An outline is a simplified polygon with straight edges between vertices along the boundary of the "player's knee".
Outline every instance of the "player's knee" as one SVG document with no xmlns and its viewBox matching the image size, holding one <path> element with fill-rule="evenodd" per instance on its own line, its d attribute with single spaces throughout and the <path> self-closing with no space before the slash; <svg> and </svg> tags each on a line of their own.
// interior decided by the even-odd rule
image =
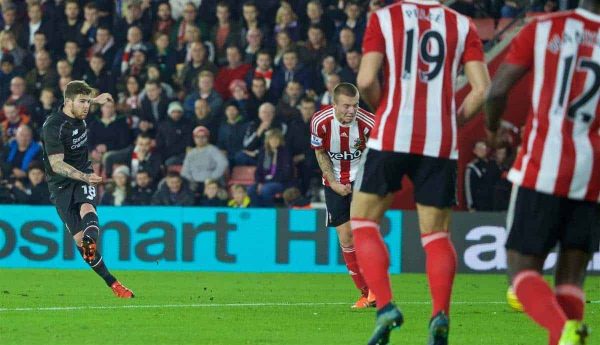
<svg viewBox="0 0 600 345">
<path fill-rule="evenodd" d="M 91 204 L 85 203 L 81 205 L 80 210 L 80 217 L 84 219 L 85 215 L 91 212 L 95 213 L 96 212 L 94 207 Z"/>
</svg>

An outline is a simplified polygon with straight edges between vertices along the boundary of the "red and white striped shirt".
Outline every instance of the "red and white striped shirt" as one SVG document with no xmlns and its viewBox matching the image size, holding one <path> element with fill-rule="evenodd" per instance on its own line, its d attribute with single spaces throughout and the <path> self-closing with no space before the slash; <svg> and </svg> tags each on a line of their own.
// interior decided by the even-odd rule
<svg viewBox="0 0 600 345">
<path fill-rule="evenodd" d="M 316 150 L 322 149 L 326 151 L 331 159 L 334 173 L 337 181 L 343 184 L 348 184 L 355 180 L 359 166 L 361 155 L 374 124 L 374 115 L 366 110 L 359 108 L 355 120 L 351 123 L 347 125 L 343 125 L 336 119 L 333 106 L 330 106 L 315 113 L 311 120 L 311 147 Z M 323 177 L 323 183 L 328 186 L 328 182 Z"/>
<path fill-rule="evenodd" d="M 441 5 L 438 1 L 426 0 L 416 1 L 406 0 L 381 9 L 372 14 L 366 30 L 363 45 L 364 54 L 371 52 L 378 52 L 384 54 L 382 95 L 376 113 L 376 123 L 367 146 L 375 150 L 401 152 L 436 157 L 458 159 L 455 97 L 454 93 L 457 75 L 460 65 L 470 61 L 484 61 L 483 47 L 475 28 L 469 18 Z"/>
<path fill-rule="evenodd" d="M 599 112 L 600 84 L 600 16 L 581 9 L 539 18 L 525 27 L 513 41 L 505 62 L 524 66 L 533 70 L 532 103 L 526 124 L 522 146 L 508 177 L 515 184 L 541 192 L 577 200 L 600 202 L 600 120 Z"/>
</svg>

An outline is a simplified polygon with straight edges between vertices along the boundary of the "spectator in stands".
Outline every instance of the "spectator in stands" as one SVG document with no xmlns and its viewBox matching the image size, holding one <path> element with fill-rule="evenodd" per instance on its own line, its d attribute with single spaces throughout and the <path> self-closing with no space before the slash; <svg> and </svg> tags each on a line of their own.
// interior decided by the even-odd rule
<svg viewBox="0 0 600 345">
<path fill-rule="evenodd" d="M 212 207 L 222 207 L 227 205 L 227 200 L 220 197 L 220 188 L 219 183 L 215 180 L 209 179 L 204 182 L 204 187 L 202 196 L 199 202 L 199 206 Z"/>
<path fill-rule="evenodd" d="M 128 116 L 138 116 L 138 112 L 141 105 L 140 106 L 141 99 L 140 101 L 141 81 L 135 76 L 128 76 L 125 80 L 125 90 L 119 93 L 117 108 L 118 112 Z M 140 128 L 141 131 L 147 131 L 141 128 Z"/>
<path fill-rule="evenodd" d="M 231 19 L 230 5 L 225 1 L 220 1 L 217 5 L 216 10 L 217 24 L 212 27 L 210 31 L 210 41 L 214 42 L 216 53 L 216 59 L 217 65 L 222 66 L 229 62 L 231 66 L 231 62 L 226 51 L 232 46 L 239 44 L 240 40 L 240 28 L 239 24 Z"/>
<path fill-rule="evenodd" d="M 240 45 L 245 45 L 248 36 L 248 32 L 253 29 L 259 30 L 261 34 L 263 42 L 268 42 L 271 37 L 271 31 L 269 27 L 265 22 L 259 20 L 260 12 L 256 2 L 251 0 L 244 2 L 242 8 L 242 17 L 240 35 Z"/>
<path fill-rule="evenodd" d="M 275 195 L 282 192 L 291 183 L 293 176 L 293 171 L 292 160 L 288 150 L 285 146 L 284 135 L 279 129 L 272 129 L 266 133 L 264 146 L 259 154 L 257 162 L 257 167 L 255 175 L 255 184 L 250 187 L 248 193 L 251 199 L 255 201 L 258 206 L 267 207 L 273 206 Z"/>
<path fill-rule="evenodd" d="M 218 70 L 214 64 L 207 59 L 206 49 L 202 42 L 193 42 L 190 46 L 190 52 L 191 60 L 186 62 L 180 73 L 179 73 L 176 81 L 186 94 L 193 91 L 191 90 L 197 89 L 198 85 L 197 85 L 199 73 L 206 70 L 212 72 L 214 76 Z"/>
<path fill-rule="evenodd" d="M 122 164 L 128 166 L 132 175 L 137 177 L 137 172 L 141 170 L 145 171 L 148 174 L 152 181 L 159 181 L 161 177 L 161 168 L 162 160 L 159 154 L 152 151 L 152 139 L 148 134 L 142 133 L 137 136 L 134 144 L 122 150 L 116 151 L 112 154 L 107 156 L 105 160 L 105 171 L 108 176 L 112 176 L 112 169 L 115 164 Z"/>
<path fill-rule="evenodd" d="M 245 54 L 244 63 L 252 65 L 254 64 L 258 53 L 265 48 L 264 40 L 263 35 L 260 29 L 256 28 L 253 28 L 248 30 L 245 37 L 246 40 L 243 45 Z"/>
<path fill-rule="evenodd" d="M 199 27 L 195 25 L 187 25 L 185 28 L 184 39 L 181 48 L 177 49 L 178 61 L 187 62 L 191 60 L 191 47 L 193 43 L 198 42 L 204 43 L 202 44 L 209 49 L 209 58 L 211 62 L 214 57 L 214 46 L 211 41 L 207 41 L 202 42 L 202 35 Z"/>
<path fill-rule="evenodd" d="M 243 118 L 240 114 L 240 112 L 236 105 L 232 103 L 227 103 L 225 107 L 225 121 L 220 125 L 219 130 L 217 145 L 225 153 L 228 158 L 230 167 L 237 165 L 243 165 L 236 162 L 236 157 L 243 148 L 243 143 L 246 127 L 246 123 L 244 123 Z"/>
<path fill-rule="evenodd" d="M 14 3 L 8 2 L 3 2 L 2 9 L 2 18 L 4 23 L 3 28 L 4 31 L 12 33 L 14 38 L 15 38 L 15 42 L 22 42 L 21 36 L 24 34 L 22 26 L 17 20 L 17 9 Z M 22 46 L 19 44 L 21 47 L 25 48 L 27 47 Z"/>
<path fill-rule="evenodd" d="M 300 27 L 297 20 L 297 16 L 290 5 L 286 3 L 282 3 L 277 11 L 275 21 L 274 32 L 277 33 L 284 31 L 288 32 L 288 33 L 292 41 L 297 41 L 300 39 Z"/>
<path fill-rule="evenodd" d="M 138 170 L 135 179 L 135 186 L 131 190 L 131 195 L 128 201 L 129 205 L 143 206 L 147 206 L 152 204 L 152 199 L 155 192 L 152 186 L 152 180 L 150 176 L 147 171 L 143 170 Z"/>
<path fill-rule="evenodd" d="M 312 25 L 317 25 L 322 28 L 324 33 L 325 37 L 333 37 L 335 30 L 335 25 L 333 21 L 328 17 L 323 15 L 324 13 L 323 8 L 319 0 L 310 0 L 306 5 L 306 10 L 307 20 L 303 23 L 301 31 L 302 36 L 303 40 L 307 38 L 308 28 Z"/>
<path fill-rule="evenodd" d="M 114 30 L 116 41 L 120 44 L 125 43 L 126 39 L 124 33 L 127 33 L 133 27 L 138 27 L 143 35 L 144 42 L 150 40 L 152 31 L 150 7 L 146 5 L 145 6 L 141 0 L 129 0 L 127 3 L 127 7 L 123 16 L 118 17 L 115 19 Z"/>
<path fill-rule="evenodd" d="M 100 19 L 97 6 L 95 2 L 89 2 L 84 5 L 84 20 L 82 24 L 80 29 L 81 41 L 81 48 L 86 50 L 95 43 L 96 32 L 98 29 L 100 23 Z"/>
<path fill-rule="evenodd" d="M 80 79 L 87 67 L 87 63 L 80 53 L 80 47 L 77 41 L 67 39 L 64 45 L 64 55 L 62 58 L 66 59 L 72 66 L 72 78 Z"/>
<path fill-rule="evenodd" d="M 27 174 L 28 179 L 24 182 L 18 179 L 14 182 L 12 191 L 15 198 L 16 203 L 20 204 L 37 205 L 50 205 L 50 195 L 47 182 L 45 180 L 43 163 L 39 162 L 32 162 L 29 166 Z"/>
<path fill-rule="evenodd" d="M 4 137 L 3 140 L 6 143 L 16 136 L 18 128 L 22 125 L 26 125 L 30 123 L 30 116 L 27 115 L 20 111 L 20 109 L 14 101 L 9 100 L 4 103 L 3 107 L 3 111 L 5 119 L 4 121 L 0 123 Z"/>
<path fill-rule="evenodd" d="M 187 148 L 192 146 L 192 134 L 191 121 L 183 116 L 183 108 L 179 102 L 170 102 L 168 109 L 168 118 L 159 124 L 157 131 L 156 142 L 157 150 L 164 160 L 164 164 L 168 166 L 175 165 L 181 165 L 185 157 L 185 153 Z"/>
<path fill-rule="evenodd" d="M 280 97 L 287 84 L 291 81 L 299 82 L 306 91 L 312 88 L 311 75 L 310 71 L 301 64 L 299 63 L 298 54 L 295 50 L 289 50 L 283 54 L 283 65 L 274 73 L 272 82 L 270 88 L 271 93 L 275 97 Z"/>
<path fill-rule="evenodd" d="M 47 51 L 51 52 L 50 49 L 52 48 L 48 43 L 48 39 L 45 33 L 40 31 L 37 31 L 33 36 L 33 45 L 30 49 L 34 56 L 37 52 L 42 51 Z"/>
<path fill-rule="evenodd" d="M 347 27 L 343 27 L 340 31 L 336 54 L 336 60 L 343 64 L 346 57 L 347 52 L 359 49 L 361 48 L 357 44 L 355 35 L 353 30 Z"/>
<path fill-rule="evenodd" d="M 34 132 L 34 138 L 39 138 L 42 128 L 44 122 L 49 115 L 56 109 L 58 105 L 56 96 L 53 88 L 44 88 L 41 92 L 38 105 L 31 116 L 30 125 Z"/>
<path fill-rule="evenodd" d="M 338 75 L 341 70 L 341 68 L 338 63 L 333 56 L 329 55 L 324 58 L 321 63 L 321 67 L 320 72 L 318 75 L 317 81 L 315 81 L 315 92 L 320 95 L 327 91 L 327 81 L 329 76 L 334 74 Z"/>
<path fill-rule="evenodd" d="M 297 49 L 295 42 L 291 40 L 290 34 L 286 31 L 281 31 L 276 34 L 276 51 L 274 56 L 273 61 L 274 66 L 279 67 L 283 64 L 283 57 L 284 53 L 288 51 Z"/>
<path fill-rule="evenodd" d="M 320 96 L 320 100 L 321 108 L 333 104 L 333 90 L 341 81 L 341 77 L 337 74 L 331 74 L 327 76 L 325 85 L 326 87 L 326 91 Z"/>
<path fill-rule="evenodd" d="M 172 76 L 175 74 L 178 57 L 176 51 L 172 49 L 170 43 L 169 39 L 169 35 L 165 33 L 158 33 L 154 42 L 155 43 L 155 47 L 152 61 L 159 66 L 161 74 L 167 77 L 166 80 L 172 83 Z"/>
<path fill-rule="evenodd" d="M 299 182 L 299 186 L 303 194 L 306 194 L 311 184 L 311 180 L 316 179 L 320 181 L 320 171 L 313 151 L 310 146 L 310 135 L 311 131 L 310 126 L 311 119 L 317 110 L 317 105 L 315 101 L 308 97 L 303 97 L 300 103 L 300 110 L 301 116 L 298 120 L 291 122 L 286 137 L 286 141 L 291 154 L 294 165 L 298 174 Z"/>
<path fill-rule="evenodd" d="M 258 117 L 258 109 L 263 103 L 272 101 L 267 91 L 267 82 L 264 78 L 260 77 L 254 77 L 251 81 L 251 91 L 248 99 L 246 103 L 246 110 L 247 120 L 250 121 L 256 120 Z"/>
<path fill-rule="evenodd" d="M 101 158 L 105 153 L 126 148 L 131 143 L 131 132 L 126 117 L 122 115 L 118 115 L 115 109 L 115 104 L 112 102 L 107 102 L 101 106 L 100 116 L 95 117 L 89 121 L 88 128 L 88 147 L 93 150 L 92 157 Z"/>
<path fill-rule="evenodd" d="M 163 81 L 162 74 L 161 70 L 159 66 L 155 64 L 148 64 L 146 72 L 147 81 L 155 81 L 159 83 L 160 88 L 163 95 L 169 99 L 173 99 L 176 95 L 173 86 L 171 86 L 172 81 L 167 82 Z M 143 100 L 146 96 L 146 91 L 145 89 L 140 92 L 140 99 Z"/>
<path fill-rule="evenodd" d="M 210 144 L 216 144 L 217 140 L 216 139 L 219 128 L 219 122 L 218 118 L 211 113 L 210 105 L 208 103 L 205 99 L 197 99 L 194 105 L 194 116 L 192 119 L 192 124 L 193 128 L 200 126 L 206 127 L 212 135 L 209 139 Z"/>
<path fill-rule="evenodd" d="M 79 2 L 76 0 L 66 0 L 64 10 L 65 18 L 66 19 L 58 22 L 58 29 L 59 35 L 56 36 L 56 47 L 64 47 L 65 39 L 73 39 L 71 40 L 81 41 L 82 37 L 80 36 L 80 32 L 82 24 L 82 21 L 79 15 L 80 11 Z"/>
<path fill-rule="evenodd" d="M 310 68 L 314 69 L 326 56 L 335 54 L 335 48 L 333 45 L 329 45 L 325 36 L 323 29 L 319 25 L 313 24 L 308 28 L 308 39 L 303 46 L 302 54 L 304 62 Z"/>
<path fill-rule="evenodd" d="M 9 54 L 3 54 L 0 60 L 0 103 L 4 103 L 10 94 L 10 82 L 17 74 L 15 67 L 14 60 L 13 56 Z"/>
<path fill-rule="evenodd" d="M 197 10 L 195 5 L 191 2 L 187 2 L 184 6 L 182 12 L 183 16 L 179 18 L 177 17 L 173 17 L 177 20 L 175 24 L 172 28 L 170 34 L 170 41 L 173 45 L 179 51 L 183 49 L 186 43 L 185 40 L 185 32 L 187 27 L 192 26 L 198 26 L 197 15 Z"/>
<path fill-rule="evenodd" d="M 89 67 L 81 78 L 91 86 L 97 89 L 101 92 L 108 92 L 116 98 L 117 94 L 116 85 L 115 86 L 116 81 L 111 70 L 105 68 L 106 64 L 104 57 L 101 53 L 96 53 L 90 57 Z"/>
<path fill-rule="evenodd" d="M 58 77 L 55 71 L 52 69 L 50 55 L 47 51 L 39 51 L 35 57 L 35 68 L 29 71 L 25 77 L 27 93 L 38 99 L 42 88 L 47 87 L 55 87 L 58 82 Z"/>
<path fill-rule="evenodd" d="M 248 121 L 247 108 L 248 92 L 246 84 L 242 79 L 236 79 L 231 82 L 229 86 L 229 90 L 231 94 L 230 102 L 235 103 L 240 110 L 240 114 Z"/>
<path fill-rule="evenodd" d="M 127 41 L 125 45 L 116 53 L 113 63 L 112 68 L 114 74 L 117 78 L 125 74 L 125 73 L 129 68 L 131 61 L 133 51 L 143 49 L 147 50 L 146 46 L 142 39 L 143 38 L 141 28 L 136 26 L 131 26 L 127 31 Z"/>
<path fill-rule="evenodd" d="M 495 172 L 494 165 L 488 158 L 488 148 L 485 141 L 479 141 L 475 143 L 473 152 L 476 158 L 467 165 L 465 176 L 465 194 L 467 202 L 467 207 L 469 211 L 493 211 L 493 205 L 494 187 L 499 177 Z"/>
<path fill-rule="evenodd" d="M 45 18 L 42 17 L 42 9 L 40 3 L 36 2 L 29 2 L 27 10 L 28 24 L 23 26 L 23 32 L 19 34 L 22 41 L 18 42 L 20 46 L 26 49 L 31 49 L 34 43 L 34 39 L 35 33 L 39 32 L 44 34 L 46 38 L 51 38 L 55 36 L 54 31 L 53 23 Z"/>
<path fill-rule="evenodd" d="M 0 154 L 0 167 L 3 171 L 3 175 L 11 179 L 18 179 L 23 180 L 27 178 L 27 172 L 31 163 L 37 161 L 41 161 L 42 155 L 41 145 L 38 143 L 33 141 L 33 134 L 31 128 L 26 125 L 22 125 L 17 128 L 14 140 L 7 141 L 7 143 L 2 150 Z"/>
<path fill-rule="evenodd" d="M 362 55 L 359 50 L 351 50 L 346 53 L 345 62 L 346 60 L 346 66 L 339 72 L 340 80 L 344 82 L 350 83 L 355 85 L 359 67 L 360 67 L 360 63 L 362 58 Z"/>
<path fill-rule="evenodd" d="M 152 205 L 169 206 L 192 206 L 194 203 L 194 195 L 183 182 L 181 176 L 176 172 L 168 172 L 165 183 L 161 186 L 159 188 L 153 196 Z"/>
<path fill-rule="evenodd" d="M 251 199 L 247 193 L 246 189 L 243 185 L 237 184 L 231 185 L 231 193 L 232 197 L 227 204 L 228 207 L 237 208 L 245 208 L 250 207 L 252 203 Z"/>
<path fill-rule="evenodd" d="M 120 166 L 113 170 L 112 177 L 112 181 L 107 184 L 105 191 L 100 202 L 101 205 L 120 206 L 125 205 L 130 203 L 131 190 L 130 177 L 130 169 L 126 166 Z"/>
<path fill-rule="evenodd" d="M 267 132 L 272 129 L 279 129 L 285 136 L 288 126 L 279 119 L 276 119 L 276 110 L 272 103 L 264 103 L 259 107 L 258 116 L 258 120 L 255 120 L 248 123 L 244 137 L 243 144 L 243 149 L 236 157 L 237 164 L 242 165 L 256 165 L 256 158 L 261 148 L 264 147 L 265 137 Z"/>
<path fill-rule="evenodd" d="M 215 81 L 215 88 L 224 100 L 230 99 L 231 95 L 229 88 L 230 83 L 235 79 L 239 79 L 243 80 L 248 72 L 251 68 L 251 65 L 244 63 L 241 53 L 240 48 L 236 46 L 230 46 L 226 48 L 227 65 L 220 68 Z"/>
<path fill-rule="evenodd" d="M 214 88 L 214 76 L 212 72 L 208 71 L 202 71 L 198 76 L 198 90 L 197 90 L 190 94 L 185 98 L 184 105 L 185 112 L 187 117 L 191 117 L 193 115 L 195 102 L 199 99 L 205 99 L 208 103 L 212 112 L 212 115 L 217 116 L 221 113 L 221 109 L 223 104 L 223 100 L 219 93 Z"/>
<path fill-rule="evenodd" d="M 34 110 L 37 104 L 37 100 L 31 95 L 25 92 L 26 85 L 24 79 L 19 76 L 14 76 L 10 83 L 10 89 L 11 93 L 7 100 L 15 104 L 19 108 L 19 112 L 22 112 L 26 114 L 31 114 Z"/>
<path fill-rule="evenodd" d="M 167 110 L 169 105 L 169 101 L 167 97 L 163 95 L 163 91 L 159 82 L 155 80 L 151 80 L 146 82 L 145 86 L 146 96 L 142 98 L 141 105 L 140 122 L 144 121 L 148 123 L 148 129 L 154 130 L 157 124 L 167 119 Z"/>
<path fill-rule="evenodd" d="M 304 94 L 302 87 L 297 81 L 291 81 L 287 83 L 284 94 L 280 99 L 277 105 L 276 110 L 277 116 L 283 123 L 289 124 L 299 119 L 300 117 L 299 105 L 302 98 Z"/>
<path fill-rule="evenodd" d="M 171 5 L 167 2 L 161 2 L 158 6 L 156 18 L 153 25 L 153 29 L 152 31 L 154 35 L 162 33 L 169 35 L 175 26 L 175 21 L 172 16 Z"/>
<path fill-rule="evenodd" d="M 181 176 L 191 182 L 190 187 L 192 191 L 202 191 L 204 188 L 204 181 L 207 179 L 222 180 L 228 167 L 228 161 L 224 154 L 215 146 L 209 143 L 210 132 L 206 127 L 198 126 L 193 130 L 193 136 L 195 147 L 186 153 L 181 172 Z"/>
<path fill-rule="evenodd" d="M 8 30 L 0 31 L 0 50 L 3 55 L 10 55 L 13 57 L 15 66 L 22 70 L 29 70 L 33 65 L 33 58 L 29 52 L 25 49 L 20 47 L 17 43 L 14 32 Z"/>
<path fill-rule="evenodd" d="M 346 18 L 340 27 L 347 27 L 353 30 L 356 38 L 357 42 L 363 42 L 363 36 L 366 25 L 366 20 L 362 13 L 361 5 L 356 1 L 345 1 L 345 7 L 344 11 Z"/>
<path fill-rule="evenodd" d="M 264 79 L 266 83 L 266 90 L 270 87 L 274 71 L 272 65 L 272 60 L 271 56 L 269 52 L 265 50 L 262 50 L 257 53 L 256 58 L 256 67 L 248 72 L 246 78 L 246 82 L 251 85 L 251 80 L 258 77 Z"/>
<path fill-rule="evenodd" d="M 131 55 L 128 66 L 123 75 L 128 76 L 135 76 L 139 78 L 141 83 L 144 84 L 147 78 L 147 68 L 146 64 L 148 55 L 148 51 L 144 46 L 139 48 L 131 51 Z"/>
<path fill-rule="evenodd" d="M 59 59 L 56 63 L 56 73 L 58 78 L 65 77 L 73 78 L 72 77 L 72 67 L 68 61 L 64 59 Z"/>
<path fill-rule="evenodd" d="M 117 51 L 117 47 L 115 43 L 115 40 L 109 28 L 105 26 L 100 26 L 96 31 L 96 39 L 94 44 L 88 49 L 87 54 L 87 58 L 92 57 L 96 54 L 102 55 L 104 61 L 106 66 L 111 66 L 114 61 Z"/>
</svg>

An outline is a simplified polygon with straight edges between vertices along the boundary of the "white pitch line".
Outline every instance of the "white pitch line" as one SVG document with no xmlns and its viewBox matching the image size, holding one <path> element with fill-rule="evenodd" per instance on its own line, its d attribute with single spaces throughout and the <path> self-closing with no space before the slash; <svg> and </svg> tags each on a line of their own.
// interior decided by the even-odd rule
<svg viewBox="0 0 600 345">
<path fill-rule="evenodd" d="M 129 309 L 149 309 L 172 308 L 197 308 L 236 307 L 285 307 L 320 306 L 343 305 L 349 304 L 349 302 L 325 302 L 313 303 L 305 302 L 303 303 L 228 303 L 206 304 L 165 304 L 143 305 L 126 305 L 104 306 L 63 306 L 41 307 L 28 307 L 6 308 L 0 308 L 0 312 L 20 312 L 43 311 L 69 311 L 88 310 Z M 451 303 L 457 305 L 490 305 L 505 304 L 505 301 L 458 301 Z M 426 301 L 407 301 L 403 302 L 397 302 L 398 305 L 428 305 L 432 302 Z M 600 304 L 600 301 L 590 301 L 590 303 Z"/>
</svg>

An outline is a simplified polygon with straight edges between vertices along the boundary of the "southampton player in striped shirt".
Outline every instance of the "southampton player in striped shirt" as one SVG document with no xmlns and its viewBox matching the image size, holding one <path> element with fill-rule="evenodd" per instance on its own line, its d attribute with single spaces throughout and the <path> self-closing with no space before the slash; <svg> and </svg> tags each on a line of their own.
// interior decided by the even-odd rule
<svg viewBox="0 0 600 345">
<path fill-rule="evenodd" d="M 506 245 L 509 272 L 514 290 L 526 313 L 549 332 L 549 345 L 585 344 L 587 327 L 581 323 L 584 313 L 585 295 L 582 289 L 587 265 L 592 255 L 599 248 L 600 228 L 600 23 L 600 0 L 584 0 L 578 9 L 538 18 L 524 28 L 513 41 L 508 53 L 491 86 L 486 104 L 486 126 L 492 139 L 498 129 L 510 89 L 530 70 L 533 74 L 531 106 L 526 123 L 522 147 L 508 176 L 514 187 L 506 223 L 509 233 Z M 558 242 L 560 246 L 553 291 L 541 276 L 545 258 Z"/>
<path fill-rule="evenodd" d="M 413 181 L 422 242 L 426 257 L 426 268 L 432 300 L 432 312 L 429 324 L 429 344 L 443 345 L 448 343 L 450 300 L 456 268 L 456 254 L 449 235 L 450 209 L 455 203 L 457 144 L 457 117 L 465 120 L 477 114 L 483 104 L 485 92 L 489 84 L 489 77 L 485 63 L 482 44 L 471 20 L 432 0 L 406 0 L 378 10 L 371 15 L 363 43 L 364 54 L 357 79 L 360 92 L 366 102 L 377 108 L 374 127 L 362 160 L 365 169 L 359 169 L 351 210 L 351 224 L 359 267 L 369 287 L 377 296 L 377 315 L 376 328 L 368 344 L 388 344 L 390 330 L 402 324 L 403 317 L 399 309 L 391 302 L 392 296 L 388 272 L 389 256 L 379 230 L 379 223 L 393 199 L 393 194 L 401 188 L 402 177 L 406 175 Z M 472 89 L 457 114 L 455 102 L 455 88 L 458 71 L 462 65 Z M 383 84 L 378 80 L 379 70 L 383 69 Z"/>
<path fill-rule="evenodd" d="M 374 115 L 358 106 L 359 102 L 359 94 L 357 88 L 349 83 L 340 83 L 333 90 L 333 106 L 328 106 L 314 114 L 311 121 L 311 146 L 315 151 L 316 157 L 323 174 L 327 212 L 327 225 L 336 227 L 341 248 L 346 265 L 355 285 L 361 292 L 360 299 L 351 307 L 356 308 L 365 308 L 375 305 L 375 295 L 368 288 L 360 271 L 357 263 L 350 224 L 350 208 L 352 197 L 352 185 L 356 177 L 362 153 L 374 123 Z"/>
</svg>

